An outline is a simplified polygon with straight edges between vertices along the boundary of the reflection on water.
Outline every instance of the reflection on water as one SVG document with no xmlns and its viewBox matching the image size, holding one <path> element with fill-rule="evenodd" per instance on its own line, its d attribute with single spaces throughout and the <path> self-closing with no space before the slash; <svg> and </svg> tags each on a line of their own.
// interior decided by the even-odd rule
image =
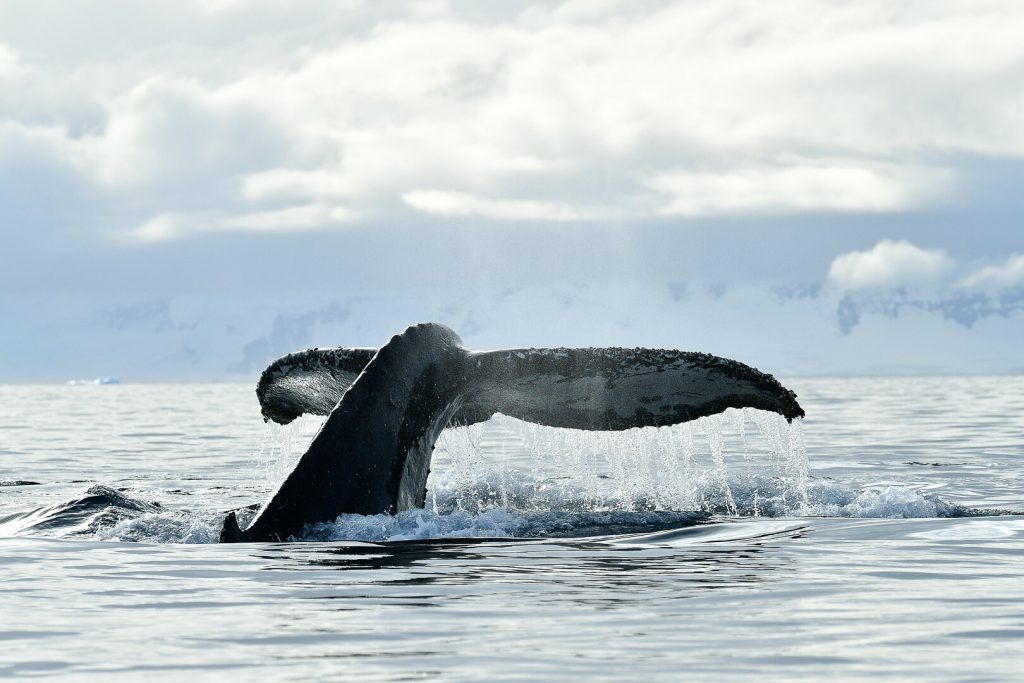
<svg viewBox="0 0 1024 683">
<path fill-rule="evenodd" d="M 784 568 L 784 559 L 769 552 L 773 546 L 803 537 L 807 527 L 792 524 L 782 528 L 758 529 L 756 537 L 738 538 L 736 534 L 724 534 L 717 528 L 737 525 L 725 524 L 653 534 L 567 540 L 497 542 L 466 539 L 398 542 L 382 544 L 287 544 L 263 549 L 255 556 L 272 563 L 266 569 L 281 570 L 325 567 L 345 572 L 334 584 L 345 588 L 339 598 L 363 582 L 374 585 L 470 585 L 476 583 L 505 582 L 542 585 L 556 594 L 599 585 L 603 591 L 599 600 L 612 599 L 616 602 L 647 594 L 635 592 L 631 589 L 650 589 L 670 581 L 674 598 L 685 597 L 685 592 L 719 586 L 735 586 L 769 580 L 767 573 Z M 376 570 L 408 569 L 416 577 L 400 574 Z"/>
</svg>

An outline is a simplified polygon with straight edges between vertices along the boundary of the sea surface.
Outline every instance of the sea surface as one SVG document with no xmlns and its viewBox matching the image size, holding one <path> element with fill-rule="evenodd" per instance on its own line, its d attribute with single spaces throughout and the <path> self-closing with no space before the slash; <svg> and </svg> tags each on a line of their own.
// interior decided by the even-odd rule
<svg viewBox="0 0 1024 683">
<path fill-rule="evenodd" d="M 285 428 L 263 424 L 252 385 L 219 384 L 0 387 L 0 676 L 65 680 L 725 680 L 1024 681 L 1024 376 L 1008 377 L 789 379 L 808 415 L 792 426 L 776 416 L 746 409 L 676 427 L 605 434 L 543 428 L 500 416 L 476 427 L 445 430 L 435 455 L 426 509 L 391 517 L 346 515 L 289 543 L 217 545 L 223 514 L 264 501 L 323 421 L 306 417 Z"/>
</svg>

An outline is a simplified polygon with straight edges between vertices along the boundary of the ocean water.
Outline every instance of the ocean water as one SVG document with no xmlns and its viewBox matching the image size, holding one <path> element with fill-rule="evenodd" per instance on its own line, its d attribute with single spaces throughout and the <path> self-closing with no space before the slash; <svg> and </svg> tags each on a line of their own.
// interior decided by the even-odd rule
<svg viewBox="0 0 1024 683">
<path fill-rule="evenodd" d="M 426 509 L 392 517 L 351 515 L 308 530 L 300 542 L 219 546 L 215 543 L 225 511 L 262 502 L 322 422 L 307 417 L 286 428 L 263 424 L 251 385 L 0 386 L 0 675 L 77 681 L 103 678 L 181 680 L 609 679 L 648 680 L 797 679 L 991 681 L 1024 680 L 1024 377 L 1009 377 L 815 379 L 786 381 L 799 395 L 808 419 L 793 425 L 758 411 L 736 411 L 674 428 L 598 434 L 541 428 L 498 416 L 483 425 L 447 430 L 437 448 Z"/>
</svg>

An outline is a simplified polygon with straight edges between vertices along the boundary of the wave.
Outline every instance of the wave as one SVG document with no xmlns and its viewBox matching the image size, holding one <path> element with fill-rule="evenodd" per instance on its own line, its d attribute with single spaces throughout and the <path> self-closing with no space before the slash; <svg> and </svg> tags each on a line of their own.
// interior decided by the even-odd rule
<svg viewBox="0 0 1024 683">
<path fill-rule="evenodd" d="M 28 532 L 50 532 L 54 535 L 94 535 L 102 529 L 113 526 L 122 521 L 131 520 L 143 514 L 157 513 L 160 509 L 159 505 L 130 497 L 123 492 L 105 485 L 97 485 L 90 488 L 80 497 L 61 503 L 37 508 L 27 512 L 0 517 L 0 534 L 11 535 Z"/>
<path fill-rule="evenodd" d="M 992 513 L 962 506 L 905 487 L 889 486 L 859 490 L 829 479 L 811 480 L 800 493 L 781 480 L 731 481 L 731 500 L 710 490 L 699 509 L 681 510 L 661 509 L 646 495 L 628 499 L 617 495 L 602 497 L 568 482 L 532 479 L 524 475 L 507 482 L 500 492 L 487 477 L 468 489 L 463 483 L 443 482 L 432 492 L 427 507 L 393 515 L 341 515 L 336 521 L 309 526 L 300 540 L 384 542 L 461 538 L 536 538 L 601 536 L 658 531 L 739 518 L 845 517 L 850 518 L 946 518 Z M 145 543 L 216 543 L 224 514 L 166 509 L 103 485 L 91 487 L 81 498 L 0 519 L 0 535 L 34 534 Z M 239 515 L 244 525 L 255 512 L 249 508 Z"/>
</svg>

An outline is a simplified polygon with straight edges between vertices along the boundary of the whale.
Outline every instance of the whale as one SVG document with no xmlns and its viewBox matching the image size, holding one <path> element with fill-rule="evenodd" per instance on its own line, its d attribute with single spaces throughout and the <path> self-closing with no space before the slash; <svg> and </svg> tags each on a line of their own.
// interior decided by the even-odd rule
<svg viewBox="0 0 1024 683">
<path fill-rule="evenodd" d="M 289 354 L 268 365 L 257 383 L 257 394 L 264 419 L 286 424 L 305 414 L 328 416 L 308 448 L 248 526 L 242 529 L 234 512 L 227 514 L 220 537 L 221 542 L 272 542 L 300 538 L 308 525 L 333 521 L 342 514 L 392 514 L 425 506 L 432 451 L 439 434 L 450 425 L 468 425 L 484 421 L 498 413 L 549 427 L 604 431 L 668 426 L 719 413 L 730 408 L 753 408 L 778 413 L 789 421 L 805 416 L 795 394 L 768 374 L 740 362 L 703 353 L 651 348 L 542 348 L 471 351 L 453 330 L 436 322 L 410 326 L 379 348 L 312 349 Z"/>
</svg>

